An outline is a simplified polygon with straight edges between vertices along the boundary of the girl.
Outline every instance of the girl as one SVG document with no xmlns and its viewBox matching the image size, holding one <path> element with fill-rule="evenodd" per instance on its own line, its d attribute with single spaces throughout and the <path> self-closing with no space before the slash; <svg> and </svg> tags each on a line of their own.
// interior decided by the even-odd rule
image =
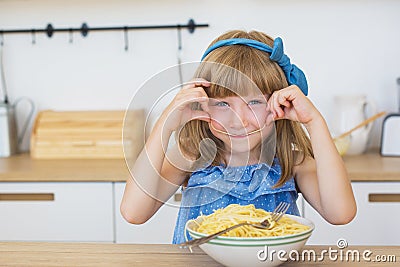
<svg viewBox="0 0 400 267">
<path fill-rule="evenodd" d="M 307 97 L 307 83 L 303 72 L 291 63 L 283 51 L 283 46 L 280 38 L 273 39 L 262 32 L 230 31 L 213 41 L 205 53 L 197 73 L 197 79 L 185 85 L 160 116 L 132 170 L 133 179 L 128 179 L 121 205 L 121 213 L 128 222 L 138 224 L 146 222 L 179 187 L 183 185 L 182 201 L 175 229 L 173 243 L 184 243 L 184 226 L 187 221 L 202 214 L 207 215 L 218 209 L 233 203 L 245 205 L 252 204 L 271 212 L 281 200 L 291 203 L 290 214 L 300 215 L 295 203 L 299 192 L 331 224 L 345 224 L 351 221 L 356 213 L 356 205 L 344 164 L 335 147 L 324 118 Z M 178 134 L 178 146 L 169 150 L 168 157 L 163 148 L 167 147 L 170 136 L 175 130 Z"/>
</svg>

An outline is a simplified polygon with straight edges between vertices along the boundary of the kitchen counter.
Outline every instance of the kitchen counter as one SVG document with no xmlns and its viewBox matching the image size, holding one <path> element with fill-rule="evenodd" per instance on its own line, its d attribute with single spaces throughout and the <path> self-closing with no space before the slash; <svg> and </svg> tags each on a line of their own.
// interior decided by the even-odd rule
<svg viewBox="0 0 400 267">
<path fill-rule="evenodd" d="M 109 181 L 113 182 L 120 181 L 125 181 L 129 176 L 129 172 L 123 159 L 33 159 L 27 154 L 20 154 L 5 158 L 0 158 L 0 182 L 55 182 L 59 182 L 66 181 L 70 182 L 91 181 Z"/>
<path fill-rule="evenodd" d="M 0 158 L 0 182 L 20 182 L 41 181 L 45 182 L 64 181 L 109 181 L 113 182 L 124 181 L 129 177 L 129 172 L 123 159 L 67 159 L 63 160 L 57 159 L 33 159 L 27 154 L 21 154 L 6 158 Z M 370 152 L 365 154 L 354 156 L 346 156 L 343 158 L 351 181 L 400 181 L 400 157 L 382 157 L 376 152 Z"/>
<path fill-rule="evenodd" d="M 373 151 L 365 154 L 350 156 L 344 156 L 343 159 L 345 163 L 348 173 L 349 177 L 351 181 L 377 181 L 381 182 L 388 181 L 400 181 L 400 157 L 382 157 L 377 151 Z"/>
<path fill-rule="evenodd" d="M 43 243 L 39 242 L 35 243 L 17 242 L 0 242 L 0 266 L 7 266 L 114 266 L 186 266 L 205 266 L 209 267 L 218 266 L 222 266 L 207 255 L 199 248 L 193 248 L 193 253 L 190 253 L 188 249 L 181 249 L 178 245 L 134 244 L 111 244 L 89 243 Z M 400 260 L 400 246 L 364 246 L 350 247 L 343 250 L 344 253 L 346 250 L 358 250 L 360 257 L 359 261 L 355 256 L 347 254 L 350 260 L 346 261 L 346 253 L 340 261 L 340 252 L 333 252 L 330 257 L 328 253 L 320 253 L 324 250 L 329 250 L 330 246 L 306 246 L 305 249 L 315 251 L 317 256 L 308 260 L 306 255 L 305 260 L 296 262 L 288 262 L 279 266 L 368 266 L 391 267 L 396 266 Z M 366 253 L 366 258 L 363 258 L 363 252 L 370 249 L 371 253 Z M 331 250 L 338 249 L 336 246 L 331 246 Z M 335 261 L 335 254 L 337 258 Z"/>
</svg>

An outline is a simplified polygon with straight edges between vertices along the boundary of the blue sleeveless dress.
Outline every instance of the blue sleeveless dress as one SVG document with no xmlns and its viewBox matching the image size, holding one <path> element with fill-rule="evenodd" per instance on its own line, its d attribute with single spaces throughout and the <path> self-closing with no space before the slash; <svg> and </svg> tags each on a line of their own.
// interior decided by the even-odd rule
<svg viewBox="0 0 400 267">
<path fill-rule="evenodd" d="M 273 211 L 278 204 L 283 201 L 291 204 L 287 214 L 299 215 L 299 211 L 297 207 L 296 202 L 298 195 L 293 177 L 280 187 L 273 188 L 274 184 L 279 180 L 281 173 L 279 162 L 276 158 L 271 166 L 263 163 L 252 165 L 236 167 L 212 166 L 193 172 L 188 182 L 187 187 L 183 190 L 181 204 L 174 232 L 173 243 L 178 244 L 186 241 L 185 236 L 185 225 L 188 220 L 196 218 L 200 215 L 209 215 L 219 208 L 223 208 L 231 204 L 238 204 L 243 205 L 254 204 L 256 208 L 261 208 L 267 211 Z"/>
</svg>

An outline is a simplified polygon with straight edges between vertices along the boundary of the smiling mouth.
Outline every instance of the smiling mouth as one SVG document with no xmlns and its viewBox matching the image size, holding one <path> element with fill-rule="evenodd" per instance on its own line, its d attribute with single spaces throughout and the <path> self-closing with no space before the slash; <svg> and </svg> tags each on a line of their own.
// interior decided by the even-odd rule
<svg viewBox="0 0 400 267">
<path fill-rule="evenodd" d="M 212 123 L 209 123 L 210 127 L 215 131 L 219 133 L 224 134 L 231 137 L 236 138 L 243 138 L 254 134 L 260 132 L 265 128 L 266 124 L 262 125 L 264 126 L 256 130 L 243 134 L 233 134 L 225 131 L 219 130 L 214 127 L 213 127 Z"/>
</svg>

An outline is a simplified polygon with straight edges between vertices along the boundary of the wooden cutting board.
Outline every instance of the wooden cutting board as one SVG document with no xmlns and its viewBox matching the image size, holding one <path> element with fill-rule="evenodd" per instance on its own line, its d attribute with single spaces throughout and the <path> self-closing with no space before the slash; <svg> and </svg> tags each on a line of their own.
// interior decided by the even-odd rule
<svg viewBox="0 0 400 267">
<path fill-rule="evenodd" d="M 37 116 L 32 130 L 30 146 L 31 158 L 50 159 L 104 159 L 109 158 L 113 159 L 124 158 L 124 150 L 132 158 L 136 158 L 138 154 L 142 149 L 144 144 L 144 110 L 134 110 L 128 111 L 129 127 L 124 127 L 125 111 L 120 110 L 116 111 L 54 111 L 49 110 L 40 112 Z"/>
</svg>

